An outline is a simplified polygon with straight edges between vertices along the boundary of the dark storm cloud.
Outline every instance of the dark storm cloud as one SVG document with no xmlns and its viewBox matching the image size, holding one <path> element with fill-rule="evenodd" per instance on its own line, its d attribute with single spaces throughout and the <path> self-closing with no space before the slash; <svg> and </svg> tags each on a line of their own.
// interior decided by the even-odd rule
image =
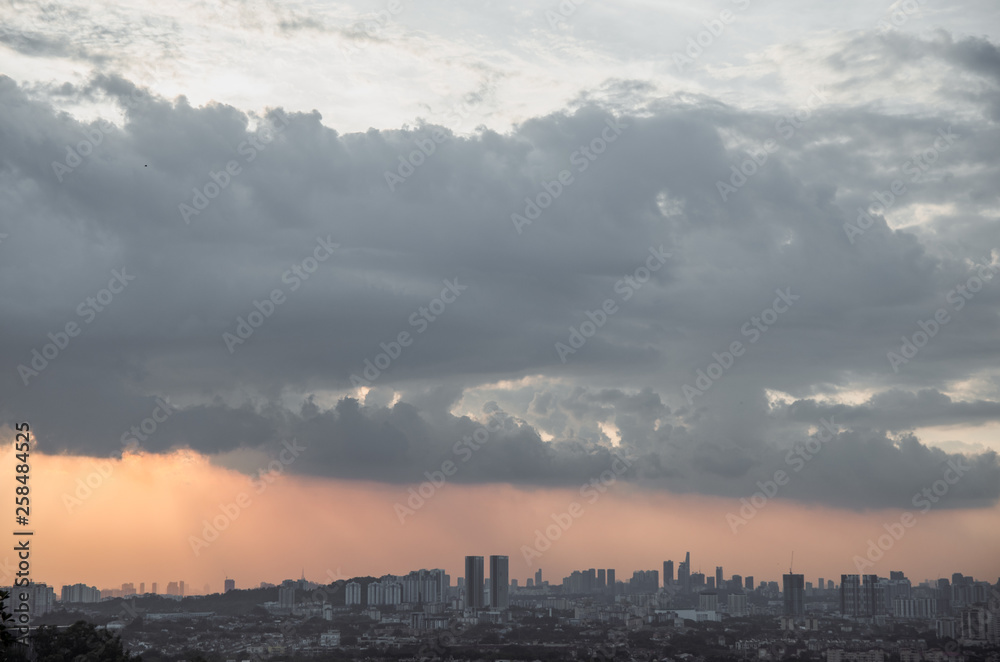
<svg viewBox="0 0 1000 662">
<path fill-rule="evenodd" d="M 208 453 L 278 447 L 293 438 L 310 448 L 310 461 L 293 468 L 314 475 L 408 483 L 461 453 L 462 444 L 491 414 L 503 422 L 453 479 L 561 486 L 582 483 L 610 467 L 612 446 L 636 460 L 628 478 L 648 488 L 743 497 L 787 463 L 787 455 L 827 418 L 838 431 L 781 496 L 852 508 L 907 506 L 913 493 L 937 478 L 949 456 L 904 434 L 922 425 L 979 425 L 997 419 L 996 398 L 943 395 L 981 372 L 1000 349 L 996 328 L 1000 280 L 986 282 L 897 373 L 886 358 L 992 256 L 1000 256 L 997 180 L 998 129 L 991 120 L 929 111 L 891 116 L 871 107 L 834 107 L 802 98 L 799 122 L 697 96 L 653 101 L 639 112 L 616 116 L 597 103 L 527 121 L 505 134 L 483 129 L 466 138 L 434 126 L 343 134 L 318 113 L 274 108 L 262 118 L 219 103 L 199 108 L 150 96 L 119 77 L 102 76 L 62 93 L 117 100 L 125 112 L 123 122 L 84 124 L 58 112 L 5 77 L 0 80 L 0 229 L 0 316 L 2 421 L 31 420 L 43 451 L 113 455 L 166 396 L 177 409 L 139 443 L 151 453 L 187 446 Z M 933 63 L 976 78 L 967 89 L 996 90 L 992 43 L 910 40 Z M 942 129 L 958 136 L 853 243 L 844 227 L 905 172 L 905 163 L 934 145 Z M 997 456 L 987 453 L 966 459 L 970 469 L 945 506 L 972 507 L 994 502 L 1000 491 Z M 725 200 L 718 185 L 770 139 L 778 148 Z M 566 171 L 573 177 L 519 234 L 512 220 Z M 863 406 L 827 405 L 807 395 L 832 388 L 876 393 Z M 609 301 L 615 308 L 569 357 L 556 351 Z M 476 421 L 451 414 L 462 397 L 481 392 L 492 402 Z M 775 303 L 777 290 L 799 297 L 755 336 L 748 332 Z M 891 230 L 887 221 L 904 208 L 932 210 L 910 229 Z M 643 85 L 612 81 L 602 95 L 614 106 Z M 715 361 L 724 367 L 695 398 L 684 394 Z M 253 313 L 261 317 L 240 344 L 225 341 Z M 373 386 L 364 402 L 343 397 L 359 383 L 354 374 Z M 657 250 L 671 254 L 648 278 L 641 270 Z M 109 290 L 116 270 L 134 278 L 119 292 Z M 767 391 L 797 394 L 793 404 L 772 404 Z M 882 38 L 869 46 L 890 54 L 901 43 Z M 722 358 L 736 341 L 745 349 L 729 363 Z M 385 351 L 388 367 L 368 368 Z M 404 331 L 412 342 L 393 348 Z"/>
<path fill-rule="evenodd" d="M 948 396 L 932 389 L 922 389 L 916 392 L 902 391 L 893 389 L 876 394 L 861 406 L 820 404 L 813 400 L 799 400 L 777 410 L 776 414 L 784 413 L 791 421 L 814 421 L 821 417 L 834 417 L 843 424 L 859 425 L 896 431 L 909 430 L 927 425 L 979 425 L 1000 420 L 1000 403 L 984 400 L 957 402 Z"/>
</svg>

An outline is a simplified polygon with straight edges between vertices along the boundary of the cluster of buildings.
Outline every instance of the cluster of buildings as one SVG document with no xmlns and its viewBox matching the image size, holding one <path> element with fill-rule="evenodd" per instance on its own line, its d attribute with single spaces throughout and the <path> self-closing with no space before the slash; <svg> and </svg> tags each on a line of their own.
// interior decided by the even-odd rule
<svg viewBox="0 0 1000 662">
<path fill-rule="evenodd" d="M 689 552 L 682 562 L 665 561 L 661 569 L 635 570 L 629 578 L 619 579 L 614 568 L 574 570 L 559 583 L 545 582 L 540 569 L 522 585 L 510 577 L 508 556 L 465 556 L 464 575 L 455 581 L 442 569 L 422 569 L 320 585 L 304 580 L 286 580 L 278 586 L 261 582 L 260 588 L 277 588 L 277 598 L 260 603 L 276 622 L 308 621 L 317 616 L 329 622 L 323 635 L 301 633 L 296 640 L 276 633 L 266 634 L 236 618 L 197 608 L 198 599 L 168 606 L 151 598 L 144 585 L 124 584 L 120 590 L 104 591 L 82 584 L 63 586 L 60 603 L 81 612 L 112 597 L 122 597 L 122 615 L 141 614 L 149 623 L 193 619 L 239 637 L 232 650 L 260 650 L 264 656 L 295 650 L 408 645 L 450 629 L 489 625 L 500 635 L 542 616 L 557 624 L 551 632 L 582 632 L 655 630 L 661 638 L 732 619 L 768 617 L 762 620 L 732 621 L 722 629 L 728 633 L 752 623 L 772 622 L 770 637 L 716 641 L 737 656 L 752 656 L 761 660 L 782 659 L 787 646 L 798 646 L 802 655 L 822 655 L 827 662 L 885 662 L 887 655 L 898 656 L 899 662 L 965 662 L 953 656 L 945 658 L 921 641 L 886 644 L 872 634 L 898 622 L 916 631 L 934 633 L 937 638 L 974 646 L 1000 646 L 1000 586 L 956 573 L 951 578 L 913 583 L 897 570 L 888 576 L 844 574 L 838 580 L 820 578 L 814 583 L 790 571 L 778 581 L 755 581 L 753 576 L 725 575 L 719 566 L 711 576 L 692 571 Z M 59 607 L 53 588 L 36 583 L 29 590 L 32 613 L 39 617 Z M 184 582 L 171 582 L 168 595 L 183 595 Z M 225 593 L 235 590 L 235 581 L 225 578 Z M 350 629 L 343 641 L 338 627 Z M 107 628 L 124 628 L 126 619 Z"/>
</svg>

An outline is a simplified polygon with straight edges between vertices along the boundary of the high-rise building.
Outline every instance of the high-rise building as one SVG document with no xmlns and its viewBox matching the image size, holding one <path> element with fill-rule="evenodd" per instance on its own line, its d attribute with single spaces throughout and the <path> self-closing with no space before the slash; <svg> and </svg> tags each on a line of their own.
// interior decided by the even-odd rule
<svg viewBox="0 0 1000 662">
<path fill-rule="evenodd" d="M 509 560 L 507 555 L 490 555 L 490 604 L 492 609 L 497 610 L 504 610 L 509 608 Z"/>
<path fill-rule="evenodd" d="M 690 578 L 690 552 L 687 552 L 684 561 L 679 564 L 677 576 L 678 583 L 682 591 L 686 592 L 690 592 L 692 588 Z"/>
<path fill-rule="evenodd" d="M 699 594 L 698 611 L 716 611 L 718 608 L 718 594 L 714 592 L 709 591 Z"/>
<path fill-rule="evenodd" d="M 465 556 L 465 579 L 466 599 L 465 604 L 466 608 L 477 609 L 483 609 L 485 606 L 484 593 L 484 558 L 481 556 Z"/>
<path fill-rule="evenodd" d="M 290 611 L 294 608 L 295 602 L 295 593 L 296 589 L 294 585 L 284 585 L 278 588 L 278 599 L 279 607 Z"/>
<path fill-rule="evenodd" d="M 616 574 L 615 569 L 606 569 L 607 585 L 610 593 L 613 595 L 617 593 Z"/>
<path fill-rule="evenodd" d="M 706 588 L 709 590 L 716 590 L 716 577 L 707 577 L 706 580 Z"/>
<path fill-rule="evenodd" d="M 724 586 L 723 571 L 723 567 L 717 565 L 715 572 L 715 586 L 720 589 Z"/>
<path fill-rule="evenodd" d="M 884 615 L 887 613 L 886 602 L 886 589 L 887 585 L 876 575 L 862 575 L 861 598 L 862 615 L 866 617 L 871 617 Z"/>
<path fill-rule="evenodd" d="M 345 606 L 362 605 L 362 596 L 360 583 L 352 581 L 347 583 L 345 587 Z"/>
<path fill-rule="evenodd" d="M 39 582 L 30 584 L 24 587 L 17 587 L 17 594 L 23 593 L 27 594 L 28 613 L 33 617 L 41 616 L 53 611 L 55 607 L 56 599 L 54 588 L 47 585 L 46 583 Z M 19 599 L 15 600 L 11 600 L 8 605 L 20 603 Z M 10 596 L 14 597 L 13 591 Z"/>
<path fill-rule="evenodd" d="M 638 594 L 643 593 L 656 593 L 659 589 L 659 573 L 656 569 L 646 571 L 634 571 L 633 576 L 629 582 L 629 592 Z"/>
<path fill-rule="evenodd" d="M 754 576 L 747 576 L 745 579 L 745 590 L 750 591 L 754 591 Z"/>
<path fill-rule="evenodd" d="M 606 573 L 606 569 L 597 569 L 597 590 L 603 592 L 606 588 L 607 584 Z"/>
<path fill-rule="evenodd" d="M 151 593 L 154 595 L 158 594 L 157 593 L 157 582 L 153 582 L 151 585 Z"/>
<path fill-rule="evenodd" d="M 100 602 L 102 592 L 95 587 L 90 587 L 83 584 L 79 583 L 74 585 L 66 585 L 61 587 L 61 601 L 65 603 L 95 603 Z"/>
<path fill-rule="evenodd" d="M 861 595 L 860 576 L 856 574 L 842 574 L 840 582 L 840 591 L 841 613 L 844 616 L 861 616 Z"/>
<path fill-rule="evenodd" d="M 145 583 L 141 581 L 139 591 L 140 596 L 145 594 Z"/>
<path fill-rule="evenodd" d="M 235 588 L 235 581 L 232 579 L 226 578 L 224 584 L 224 594 L 236 589 Z"/>
<path fill-rule="evenodd" d="M 427 604 L 442 603 L 447 601 L 447 595 L 450 584 L 450 577 L 441 569 L 430 570 L 422 569 L 416 571 L 412 571 L 407 575 L 398 579 L 402 585 L 402 602 L 414 604 Z M 388 580 L 397 581 L 397 578 L 387 576 L 383 578 L 383 583 Z"/>
<path fill-rule="evenodd" d="M 728 607 L 729 615 L 736 617 L 745 616 L 747 611 L 746 604 L 746 594 L 741 591 L 737 592 L 733 592 L 728 595 Z"/>
<path fill-rule="evenodd" d="M 783 574 L 783 589 L 784 615 L 795 617 L 804 616 L 804 575 L 800 574 Z"/>
<path fill-rule="evenodd" d="M 534 579 L 536 587 L 538 587 L 542 586 L 542 571 L 540 568 L 536 571 Z"/>
<path fill-rule="evenodd" d="M 185 595 L 185 582 L 182 580 L 178 582 L 179 590 L 178 595 L 182 597 Z"/>
<path fill-rule="evenodd" d="M 674 565 L 672 560 L 668 560 L 663 562 L 663 586 L 665 588 L 673 584 L 674 578 Z"/>
</svg>

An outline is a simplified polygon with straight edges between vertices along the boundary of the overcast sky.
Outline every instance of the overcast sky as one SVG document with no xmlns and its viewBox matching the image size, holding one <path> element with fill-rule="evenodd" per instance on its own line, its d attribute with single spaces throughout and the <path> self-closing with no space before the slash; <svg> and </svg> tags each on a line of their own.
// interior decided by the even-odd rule
<svg viewBox="0 0 1000 662">
<path fill-rule="evenodd" d="M 0 14 L 0 424 L 30 421 L 42 454 L 109 458 L 132 452 L 155 458 L 188 448 L 220 467 L 253 475 L 293 439 L 310 450 L 286 472 L 310 479 L 406 486 L 451 460 L 461 465 L 451 482 L 532 490 L 577 487 L 609 468 L 615 454 L 634 460 L 621 480 L 648 494 L 745 498 L 781 469 L 794 475 L 779 500 L 854 513 L 914 507 L 913 497 L 957 461 L 965 471 L 935 508 L 998 513 L 1000 421 L 1000 6 L 989 0 L 956 3 L 646 2 L 286 2 L 218 0 L 158 5 L 137 2 L 7 3 Z M 461 441 L 489 423 L 482 448 Z"/>
</svg>

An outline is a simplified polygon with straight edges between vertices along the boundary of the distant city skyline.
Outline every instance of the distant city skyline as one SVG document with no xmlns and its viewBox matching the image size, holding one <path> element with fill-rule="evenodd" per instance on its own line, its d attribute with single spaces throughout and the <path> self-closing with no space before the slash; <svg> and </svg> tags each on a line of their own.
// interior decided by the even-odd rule
<svg viewBox="0 0 1000 662">
<path fill-rule="evenodd" d="M 790 574 L 786 572 L 774 578 L 764 577 L 755 579 L 752 575 L 744 576 L 738 573 L 723 576 L 724 583 L 736 578 L 742 585 L 744 579 L 760 583 L 775 582 L 781 586 L 784 595 L 790 586 L 795 596 L 799 595 L 809 587 L 813 586 L 812 580 L 816 579 L 816 589 L 823 590 L 824 577 L 815 577 L 798 573 Z M 239 584 L 232 577 L 224 577 L 218 589 L 204 592 L 197 589 L 193 590 L 191 584 L 178 580 L 167 583 L 167 591 L 184 591 L 184 597 L 227 592 L 227 587 L 232 584 L 231 590 L 245 590 L 280 586 L 282 582 L 289 581 L 289 577 L 266 579 Z M 832 586 L 839 588 L 841 576 L 859 576 L 872 574 L 888 579 L 900 575 L 904 576 L 915 586 L 927 583 L 936 585 L 942 579 L 950 579 L 957 575 L 972 576 L 978 581 L 993 583 L 1000 583 L 1000 574 L 996 577 L 980 577 L 956 571 L 948 572 L 936 577 L 926 577 L 920 578 L 911 575 L 904 569 L 895 569 L 884 574 L 874 573 L 843 572 L 831 575 L 828 581 Z M 489 564 L 478 565 L 476 560 L 483 561 L 486 556 L 465 556 L 462 568 L 467 573 L 471 566 L 481 579 L 481 588 L 490 587 L 491 590 L 483 594 L 482 601 L 483 608 L 492 607 L 494 558 L 502 569 L 502 555 L 488 555 Z M 138 583 L 134 582 L 124 582 L 119 586 L 93 586 L 88 588 L 97 588 L 107 598 L 107 592 L 121 592 L 128 586 L 137 594 L 158 595 L 178 595 L 178 593 L 158 593 L 156 589 L 158 582 L 153 582 L 149 593 L 135 590 L 135 585 L 145 585 L 145 581 Z M 377 578 L 388 574 L 400 576 L 418 569 L 414 567 L 401 572 L 388 570 L 364 575 L 355 575 L 340 578 L 346 580 L 361 577 Z M 528 587 L 528 580 L 535 580 L 543 569 L 538 569 L 531 576 L 522 578 L 507 575 L 506 585 L 510 586 L 515 582 L 522 588 Z M 619 567 L 608 569 L 619 577 L 623 576 L 628 577 L 634 572 L 652 571 L 659 573 L 656 568 L 629 568 Z M 658 586 L 662 588 L 669 585 L 681 590 L 677 577 L 670 582 L 666 582 L 667 575 L 658 575 Z M 336 583 L 328 577 L 314 579 L 304 575 L 302 579 L 321 586 Z M 465 580 L 465 574 L 450 572 L 453 587 L 459 586 L 458 579 Z M 791 608 L 795 613 L 801 612 L 801 598 L 789 598 L 795 601 Z M 563 577 L 559 577 L 555 582 L 550 579 L 543 580 L 554 586 L 561 586 Z M 87 588 L 87 582 L 76 582 L 62 586 L 76 585 Z M 41 580 L 37 582 L 55 587 L 60 585 Z M 605 567 L 594 570 L 604 578 Z M 583 571 L 582 566 L 569 571 Z M 747 586 L 744 590 L 752 590 L 754 586 Z M 707 590 L 703 585 L 698 591 Z M 550 572 L 547 576 L 552 577 L 554 573 Z M 215 588 L 210 581 L 208 586 Z M 670 563 L 669 559 L 662 563 Z M 442 567 L 448 564 L 438 564 Z M 726 591 L 732 590 L 727 587 Z"/>
</svg>

